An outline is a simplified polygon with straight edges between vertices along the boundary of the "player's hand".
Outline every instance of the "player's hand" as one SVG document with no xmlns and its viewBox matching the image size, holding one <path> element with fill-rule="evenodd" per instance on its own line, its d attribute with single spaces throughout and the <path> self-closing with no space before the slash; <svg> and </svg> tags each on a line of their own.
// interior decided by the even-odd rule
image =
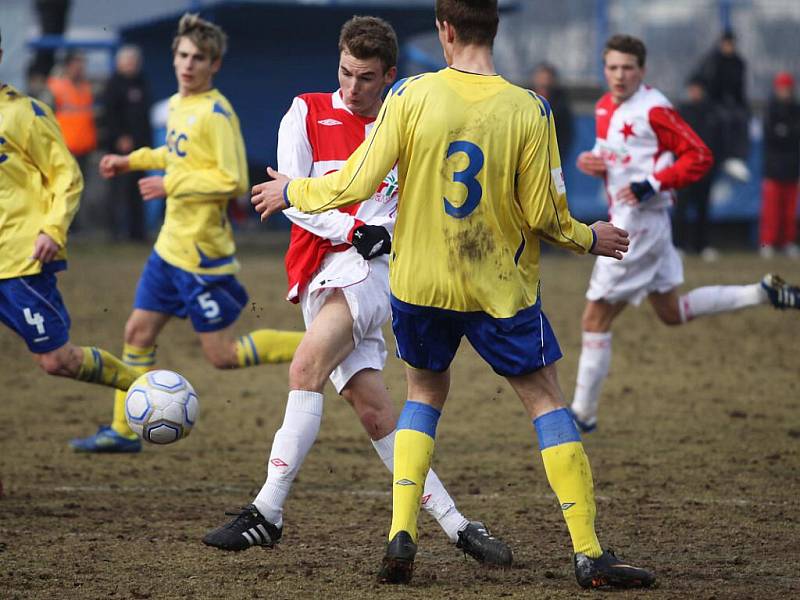
<svg viewBox="0 0 800 600">
<path fill-rule="evenodd" d="M 590 151 L 585 151 L 580 154 L 576 162 L 577 168 L 586 175 L 597 177 L 601 177 L 605 175 L 606 171 L 606 166 L 603 159 Z"/>
<path fill-rule="evenodd" d="M 629 245 L 629 239 L 628 232 L 622 229 L 618 228 L 607 222 L 599 221 L 590 226 L 596 236 L 596 240 L 594 245 L 590 252 L 591 254 L 610 257 L 621 260 Z"/>
<path fill-rule="evenodd" d="M 391 249 L 391 237 L 388 231 L 385 227 L 378 225 L 372 225 L 364 224 L 352 230 L 350 242 L 355 247 L 357 251 L 365 260 L 369 260 L 381 255 L 388 254 Z"/>
<path fill-rule="evenodd" d="M 48 235 L 40 231 L 35 241 L 32 259 L 37 260 L 42 264 L 46 264 L 52 261 L 60 249 L 60 246 Z"/>
<path fill-rule="evenodd" d="M 624 187 L 617 195 L 617 201 L 624 203 L 634 205 L 647 201 L 655 195 L 655 191 L 650 183 L 646 180 L 639 182 L 633 182 L 628 186 Z"/>
<path fill-rule="evenodd" d="M 140 179 L 138 182 L 139 189 L 143 200 L 147 201 L 166 197 L 166 191 L 164 185 L 164 176 L 150 176 Z"/>
<path fill-rule="evenodd" d="M 272 215 L 287 208 L 284 198 L 284 188 L 291 181 L 289 177 L 276 171 L 268 166 L 267 173 L 273 180 L 253 186 L 251 192 L 251 203 L 257 212 L 262 216 L 260 218 L 263 223 Z"/>
<path fill-rule="evenodd" d="M 108 179 L 120 174 L 128 172 L 130 169 L 128 156 L 126 156 L 115 154 L 106 154 L 101 159 L 99 165 L 100 174 L 103 178 Z"/>
</svg>

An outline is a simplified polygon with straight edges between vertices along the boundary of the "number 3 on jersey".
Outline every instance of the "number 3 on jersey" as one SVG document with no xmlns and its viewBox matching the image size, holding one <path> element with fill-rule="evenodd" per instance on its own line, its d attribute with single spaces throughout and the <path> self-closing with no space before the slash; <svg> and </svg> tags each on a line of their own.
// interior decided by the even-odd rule
<svg viewBox="0 0 800 600">
<path fill-rule="evenodd" d="M 469 215 L 476 209 L 482 198 L 482 188 L 476 177 L 484 165 L 484 154 L 478 146 L 468 141 L 455 141 L 448 146 L 447 158 L 450 158 L 453 154 L 461 152 L 467 155 L 469 161 L 465 169 L 453 173 L 453 181 L 464 185 L 467 190 L 467 198 L 461 206 L 455 206 L 444 196 L 444 209 L 447 214 L 455 218 L 463 218 Z"/>
</svg>

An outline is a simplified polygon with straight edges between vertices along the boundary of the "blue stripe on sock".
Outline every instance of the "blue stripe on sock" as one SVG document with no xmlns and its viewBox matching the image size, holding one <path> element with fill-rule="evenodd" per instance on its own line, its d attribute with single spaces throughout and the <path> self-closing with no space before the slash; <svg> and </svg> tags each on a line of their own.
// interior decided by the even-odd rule
<svg viewBox="0 0 800 600">
<path fill-rule="evenodd" d="M 101 376 L 103 368 L 103 364 L 102 357 L 99 351 L 96 347 L 91 347 L 91 349 L 95 363 L 93 377 L 94 375 L 93 381 L 97 382 L 101 380 Z"/>
<path fill-rule="evenodd" d="M 253 365 L 258 365 L 260 361 L 257 352 L 256 347 L 251 335 L 249 334 L 245 336 L 245 337 L 249 344 L 251 349 L 253 360 Z"/>
<path fill-rule="evenodd" d="M 437 424 L 441 414 L 440 411 L 429 405 L 409 400 L 407 399 L 397 423 L 397 430 L 406 429 L 418 431 L 426 434 L 432 438 L 435 438 Z"/>
<path fill-rule="evenodd" d="M 556 410 L 542 415 L 533 421 L 538 437 L 540 451 L 547 448 L 570 442 L 581 442 L 580 435 L 569 412 L 566 408 L 561 408 Z"/>
</svg>

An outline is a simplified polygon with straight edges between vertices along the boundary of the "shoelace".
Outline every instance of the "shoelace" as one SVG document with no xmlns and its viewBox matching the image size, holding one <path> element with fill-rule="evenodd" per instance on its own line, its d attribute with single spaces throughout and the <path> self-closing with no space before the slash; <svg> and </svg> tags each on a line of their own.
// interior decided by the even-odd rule
<svg viewBox="0 0 800 600">
<path fill-rule="evenodd" d="M 254 510 L 248 507 L 242 507 L 239 512 L 226 511 L 224 514 L 227 516 L 236 516 L 237 518 L 233 521 L 225 526 L 226 528 L 231 529 L 238 525 L 241 521 L 247 519 L 248 517 L 255 518 Z"/>
</svg>

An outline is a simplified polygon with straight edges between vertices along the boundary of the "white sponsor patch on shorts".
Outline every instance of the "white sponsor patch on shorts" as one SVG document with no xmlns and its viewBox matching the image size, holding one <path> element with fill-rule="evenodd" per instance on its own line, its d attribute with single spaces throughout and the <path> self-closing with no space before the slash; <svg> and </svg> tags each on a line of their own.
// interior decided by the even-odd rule
<svg viewBox="0 0 800 600">
<path fill-rule="evenodd" d="M 551 170 L 551 176 L 556 189 L 559 194 L 565 194 L 566 188 L 563 172 L 560 166 Z"/>
</svg>

